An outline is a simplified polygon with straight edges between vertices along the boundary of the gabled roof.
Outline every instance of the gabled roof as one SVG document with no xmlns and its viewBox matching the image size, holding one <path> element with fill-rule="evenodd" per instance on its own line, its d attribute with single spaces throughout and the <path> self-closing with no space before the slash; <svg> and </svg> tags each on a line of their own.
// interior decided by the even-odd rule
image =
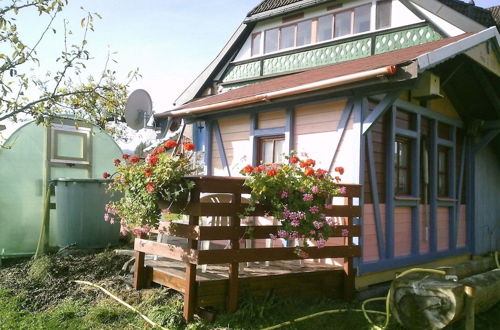
<svg viewBox="0 0 500 330">
<path fill-rule="evenodd" d="M 470 18 L 486 27 L 490 27 L 496 25 L 495 21 L 492 16 L 491 12 L 486 9 L 476 6 L 473 4 L 457 0 L 437 0 L 440 2 L 453 9 Z"/>
<path fill-rule="evenodd" d="M 492 16 L 496 23 L 499 28 L 500 26 L 500 6 L 494 6 L 496 7 L 491 7 L 487 9 L 490 11 Z"/>
<path fill-rule="evenodd" d="M 249 12 L 247 16 L 251 16 L 255 14 L 261 13 L 267 11 L 278 8 L 298 2 L 304 1 L 302 0 L 264 0 L 253 9 Z"/>
<path fill-rule="evenodd" d="M 172 114 L 177 115 L 187 115 L 194 109 L 218 105 L 226 108 L 225 103 L 236 100 L 241 100 L 278 91 L 297 87 L 322 81 L 388 66 L 396 65 L 413 61 L 417 61 L 420 71 L 424 71 L 481 43 L 492 38 L 497 38 L 498 44 L 498 34 L 494 27 L 484 31 L 475 33 L 467 33 L 462 35 L 407 48 L 346 62 L 331 65 L 257 83 L 236 89 L 189 103 L 171 112 L 167 112 L 158 115 L 159 118 Z"/>
</svg>

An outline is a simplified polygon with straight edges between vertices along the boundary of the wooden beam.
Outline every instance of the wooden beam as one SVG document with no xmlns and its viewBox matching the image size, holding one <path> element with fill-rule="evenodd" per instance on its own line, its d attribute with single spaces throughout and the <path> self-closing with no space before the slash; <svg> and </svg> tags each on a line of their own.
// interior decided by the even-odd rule
<svg viewBox="0 0 500 330">
<path fill-rule="evenodd" d="M 456 176 L 457 178 L 456 170 L 456 158 L 457 128 L 453 126 L 451 133 L 451 141 L 453 145 L 450 149 L 449 154 L 448 170 L 449 174 L 448 191 L 450 192 L 449 197 L 452 199 L 457 199 L 456 192 Z M 455 220 L 455 216 L 457 212 L 456 207 L 458 206 L 454 202 L 452 207 L 450 207 L 449 228 L 449 249 L 455 249 L 457 242 L 457 223 Z"/>
<path fill-rule="evenodd" d="M 395 195 L 394 186 L 394 161 L 395 163 L 394 154 L 396 113 L 395 106 L 392 106 L 389 113 L 387 132 L 387 138 L 386 153 L 387 165 L 385 170 L 386 176 L 385 187 L 386 185 L 386 211 L 385 209 L 386 217 L 385 222 L 386 252 L 386 258 L 391 260 L 394 256 L 394 199 Z"/>
<path fill-rule="evenodd" d="M 430 162 L 429 171 L 429 197 L 430 201 L 429 206 L 430 206 L 429 229 L 429 242 L 430 252 L 437 252 L 437 207 L 438 191 L 437 193 L 438 185 L 438 177 L 437 173 L 438 169 L 438 146 L 437 142 L 438 138 L 438 120 L 430 120 L 430 143 L 429 158 Z"/>
<path fill-rule="evenodd" d="M 416 131 L 417 135 L 415 137 L 412 141 L 412 159 L 413 163 L 411 167 L 412 175 L 412 185 L 411 189 L 412 193 L 412 196 L 418 197 L 420 196 L 421 172 L 421 115 L 416 114 Z M 412 207 L 412 216 L 411 251 L 414 256 L 420 254 L 420 201 L 418 201 L 416 206 Z"/>
<path fill-rule="evenodd" d="M 333 155 L 330 164 L 329 168 L 329 172 L 332 172 L 336 158 L 338 154 L 339 146 L 341 143 L 345 134 L 345 129 L 346 127 L 353 109 L 353 104 L 354 106 L 353 100 L 349 100 L 346 105 L 344 109 L 340 120 L 337 126 L 336 131 L 337 133 L 334 138 L 332 142 L 333 148 Z"/>
<path fill-rule="evenodd" d="M 380 208 L 378 194 L 378 187 L 377 183 L 376 172 L 373 149 L 373 143 L 371 131 L 366 134 L 367 142 L 368 166 L 370 185 L 370 189 L 372 201 L 375 220 L 375 226 L 377 238 L 378 255 L 380 259 L 385 259 L 384 237 L 383 235 Z"/>
<path fill-rule="evenodd" d="M 457 200 L 456 202 L 455 217 L 455 223 L 458 225 L 460 217 L 461 205 L 462 193 L 462 189 L 464 180 L 465 164 L 466 166 L 465 160 L 466 146 L 467 140 L 467 136 L 465 136 L 463 142 L 461 151 L 460 170 L 458 182 L 457 191 L 455 195 Z M 455 241 L 456 243 L 458 240 L 458 229 L 455 234 L 456 234 Z"/>
<path fill-rule="evenodd" d="M 481 128 L 481 130 L 491 130 L 500 129 L 500 120 L 489 120 L 488 122 L 487 120 Z"/>
<path fill-rule="evenodd" d="M 151 241 L 144 239 L 135 238 L 134 250 L 137 252 L 161 256 L 176 260 L 190 263 L 195 264 L 197 259 L 197 251 L 193 250 L 188 250 L 187 252 L 181 247 L 173 245 Z"/>
<path fill-rule="evenodd" d="M 209 120 L 207 120 L 205 126 L 205 156 L 204 154 L 205 162 L 205 168 L 204 173 L 207 175 L 212 175 L 212 170 L 213 172 L 212 165 L 212 133 L 213 121 Z"/>
<path fill-rule="evenodd" d="M 227 158 L 224 146 L 220 129 L 218 121 L 215 121 L 214 126 L 214 133 L 216 138 L 216 142 L 218 147 L 219 153 L 220 159 L 221 157 L 222 164 L 224 168 L 227 172 L 228 176 L 231 176 L 231 172 L 229 167 Z"/>
<path fill-rule="evenodd" d="M 254 132 L 254 136 L 256 137 L 260 137 L 277 135 L 281 135 L 286 133 L 286 127 L 284 126 L 282 127 L 278 127 L 262 129 L 255 129 Z"/>
<path fill-rule="evenodd" d="M 377 120 L 383 116 L 383 115 L 399 97 L 403 91 L 399 89 L 391 92 L 385 95 L 385 96 L 375 108 L 367 117 L 363 122 L 362 134 L 365 134 L 373 125 Z"/>
<path fill-rule="evenodd" d="M 197 267 L 196 263 L 187 258 L 185 259 L 186 267 L 185 265 L 186 273 L 185 280 L 184 303 L 184 308 L 183 313 L 185 321 L 188 322 L 192 321 L 194 316 L 194 312 L 196 308 L 197 297 L 196 280 Z M 186 253 L 197 255 L 198 251 L 198 241 L 194 239 L 188 239 L 186 249 Z M 200 196 L 200 192 L 196 187 L 191 190 L 191 202 L 195 203 L 199 202 Z M 189 225 L 199 225 L 199 217 L 191 215 L 189 217 Z"/>
<path fill-rule="evenodd" d="M 222 250 L 202 250 L 198 251 L 198 264 L 220 264 L 238 262 L 274 261 L 277 260 L 300 260 L 301 258 L 296 255 L 294 246 L 289 248 L 254 248 L 235 250 L 226 249 Z M 360 257 L 361 250 L 359 246 L 328 246 L 321 248 L 313 247 L 305 248 L 310 258 L 316 259 L 327 258 Z"/>
</svg>

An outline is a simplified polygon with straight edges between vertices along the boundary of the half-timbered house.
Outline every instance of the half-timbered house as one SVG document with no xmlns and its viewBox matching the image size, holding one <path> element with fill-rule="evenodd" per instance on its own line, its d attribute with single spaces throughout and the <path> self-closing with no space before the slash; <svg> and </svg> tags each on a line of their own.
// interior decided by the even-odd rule
<svg viewBox="0 0 500 330">
<path fill-rule="evenodd" d="M 331 170 L 338 166 L 345 167 L 343 182 L 363 184 L 363 197 L 358 201 L 364 211 L 358 222 L 362 225 L 362 256 L 357 262 L 358 286 L 389 279 L 401 267 L 453 263 L 500 248 L 500 37 L 490 11 L 457 0 L 264 0 L 251 11 L 220 53 L 177 100 L 175 109 L 154 116 L 165 130 L 175 118 L 182 118 L 192 129 L 194 143 L 204 155 L 206 175 L 238 176 L 241 168 L 247 164 L 281 161 L 281 154 L 294 150 L 316 159 L 319 167 Z"/>
</svg>

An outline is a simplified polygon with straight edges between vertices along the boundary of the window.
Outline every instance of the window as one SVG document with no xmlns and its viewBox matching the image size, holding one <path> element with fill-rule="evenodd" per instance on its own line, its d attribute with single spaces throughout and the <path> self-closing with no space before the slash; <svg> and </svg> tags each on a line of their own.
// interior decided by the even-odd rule
<svg viewBox="0 0 500 330">
<path fill-rule="evenodd" d="M 307 45 L 311 43 L 312 22 L 309 20 L 307 21 L 301 22 L 297 24 L 297 35 L 296 46 L 300 46 Z"/>
<path fill-rule="evenodd" d="M 284 27 L 280 29 L 280 37 L 279 48 L 281 49 L 290 48 L 295 46 L 295 33 L 296 25 L 294 25 L 290 26 Z"/>
<path fill-rule="evenodd" d="M 398 195 L 411 195 L 411 164 L 410 159 L 411 153 L 410 148 L 411 150 L 410 140 L 402 137 L 396 137 L 394 152 L 395 152 L 394 158 L 395 162 L 395 178 L 394 176 L 395 194 Z"/>
<path fill-rule="evenodd" d="M 67 125 L 61 125 L 53 124 L 51 128 L 51 142 L 50 161 L 57 163 L 82 164 L 87 165 L 90 163 L 90 136 L 91 130 L 88 128 L 83 128 L 81 127 L 77 129 L 75 127 Z"/>
<path fill-rule="evenodd" d="M 438 197 L 449 197 L 449 155 L 450 149 L 442 146 L 439 146 L 438 151 Z"/>
<path fill-rule="evenodd" d="M 260 55 L 261 53 L 261 48 L 260 50 L 261 44 L 261 34 L 260 32 L 252 35 L 252 42 L 251 55 L 253 56 Z"/>
<path fill-rule="evenodd" d="M 284 136 L 277 136 L 273 137 L 269 137 L 261 138 L 260 137 L 258 147 L 258 163 L 262 162 L 263 163 L 275 163 L 283 161 L 283 157 L 285 142 Z"/>
<path fill-rule="evenodd" d="M 335 15 L 334 24 L 335 22 L 335 31 L 334 36 L 336 37 L 340 37 L 346 35 L 351 34 L 352 21 L 352 11 L 344 11 L 346 12 L 342 12 Z"/>
<path fill-rule="evenodd" d="M 366 6 L 362 6 L 355 8 L 354 13 L 354 33 L 358 33 L 365 32 L 370 30 L 370 13 L 371 5 L 364 5 Z"/>
<path fill-rule="evenodd" d="M 386 28 L 391 26 L 392 4 L 392 0 L 385 0 L 381 1 L 378 1 L 376 5 L 376 29 Z"/>
<path fill-rule="evenodd" d="M 327 40 L 329 40 L 332 38 L 333 28 L 332 22 L 333 18 L 333 15 L 326 15 L 328 16 L 323 16 L 318 18 L 317 27 L 317 41 L 319 42 Z"/>
<path fill-rule="evenodd" d="M 275 51 L 279 50 L 278 49 L 278 40 L 279 30 L 280 29 L 276 28 L 275 29 L 267 30 L 265 33 L 265 41 L 264 52 L 267 53 Z"/>
</svg>

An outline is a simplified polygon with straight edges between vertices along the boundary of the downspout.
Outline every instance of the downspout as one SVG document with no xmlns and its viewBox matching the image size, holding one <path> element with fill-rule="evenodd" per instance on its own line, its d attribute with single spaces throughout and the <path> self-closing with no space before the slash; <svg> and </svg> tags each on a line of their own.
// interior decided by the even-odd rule
<svg viewBox="0 0 500 330">
<path fill-rule="evenodd" d="M 382 76 L 393 75 L 397 72 L 397 66 L 393 65 L 371 70 L 364 71 L 339 77 L 332 78 L 319 81 L 298 86 L 284 89 L 277 91 L 259 94 L 234 100 L 227 101 L 203 106 L 187 108 L 178 110 L 170 111 L 169 116 L 182 116 L 191 115 L 228 108 L 241 106 L 259 102 L 266 102 L 275 99 L 319 90 L 332 87 L 361 81 Z"/>
</svg>

